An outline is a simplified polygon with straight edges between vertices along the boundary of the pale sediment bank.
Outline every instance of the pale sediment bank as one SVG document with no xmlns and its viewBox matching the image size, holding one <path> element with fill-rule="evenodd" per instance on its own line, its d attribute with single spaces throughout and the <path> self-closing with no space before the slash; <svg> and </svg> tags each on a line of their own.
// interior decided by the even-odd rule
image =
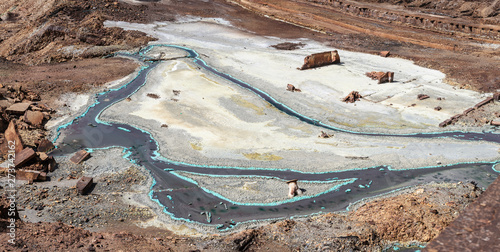
<svg viewBox="0 0 500 252">
<path fill-rule="evenodd" d="M 112 106 L 102 113 L 102 120 L 128 123 L 151 133 L 159 143 L 161 154 L 171 160 L 203 165 L 289 169 L 307 172 L 324 172 L 387 165 L 395 169 L 431 166 L 473 161 L 491 161 L 499 159 L 499 145 L 494 143 L 461 141 L 450 139 L 432 139 L 362 136 L 330 131 L 334 136 L 326 139 L 318 138 L 321 129 L 300 121 L 277 110 L 259 97 L 247 90 L 235 86 L 228 81 L 201 71 L 187 59 L 164 62 L 155 68 L 148 76 L 147 84 L 131 97 Z M 311 114 L 306 114 L 314 118 L 315 109 L 311 109 Z M 174 90 L 181 92 L 175 95 Z M 290 93 L 295 96 L 301 93 Z"/>
<path fill-rule="evenodd" d="M 264 205 L 269 203 L 278 204 L 290 200 L 287 196 L 289 187 L 285 180 L 280 179 L 273 177 L 255 176 L 251 177 L 241 176 L 210 176 L 185 172 L 174 172 L 182 177 L 186 177 L 195 181 L 199 186 L 216 193 L 238 204 L 255 204 Z M 352 182 L 352 180 L 335 180 L 331 181 L 299 181 L 298 184 L 302 194 L 296 196 L 293 200 L 300 200 L 307 197 L 308 198 L 336 189 L 343 184 Z"/>
</svg>

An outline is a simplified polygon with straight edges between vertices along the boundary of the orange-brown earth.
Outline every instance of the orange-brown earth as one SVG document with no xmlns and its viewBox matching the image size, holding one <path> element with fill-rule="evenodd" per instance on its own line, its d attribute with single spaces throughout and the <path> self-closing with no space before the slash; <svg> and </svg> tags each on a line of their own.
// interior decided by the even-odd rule
<svg viewBox="0 0 500 252">
<path fill-rule="evenodd" d="M 306 1 L 271 0 L 267 1 L 222 1 L 145 1 L 135 4 L 109 0 L 45 0 L 5 0 L 0 3 L 0 84 L 11 87 L 35 91 L 40 94 L 42 102 L 50 104 L 62 94 L 68 92 L 86 92 L 94 87 L 129 74 L 136 68 L 136 64 L 128 60 L 102 57 L 119 50 L 136 48 L 152 40 L 143 33 L 103 27 L 102 22 L 107 19 L 144 23 L 154 21 L 174 20 L 178 16 L 188 15 L 225 18 L 238 27 L 260 34 L 292 39 L 306 37 L 329 43 L 337 48 L 373 53 L 388 49 L 393 56 L 411 59 L 418 64 L 446 72 L 449 83 L 458 87 L 490 92 L 500 89 L 500 79 L 498 38 L 467 35 L 463 33 L 441 32 L 408 26 L 401 23 L 360 17 L 323 5 Z M 98 204 L 104 212 L 135 213 L 135 208 L 119 201 L 111 204 L 105 200 L 95 199 L 91 200 L 79 199 L 73 189 L 49 190 L 38 188 L 34 185 L 22 185 L 20 189 L 24 194 L 20 207 L 26 209 L 37 209 L 37 213 L 50 215 L 50 200 L 62 193 L 74 196 L 78 205 L 63 205 L 58 216 L 62 216 L 57 223 L 30 223 L 17 220 L 16 245 L 6 244 L 7 236 L 3 229 L 8 222 L 7 216 L 0 216 L 2 249 L 6 251 L 91 251 L 95 250 L 152 251 L 245 251 L 273 250 L 277 251 L 318 250 L 336 251 L 377 250 L 390 246 L 392 241 L 408 242 L 414 240 L 425 243 L 434 237 L 456 217 L 481 192 L 471 184 L 426 185 L 394 197 L 370 201 L 347 214 L 329 214 L 298 220 L 286 220 L 228 235 L 215 235 L 203 238 L 183 237 L 166 230 L 137 228 L 133 222 L 152 217 L 148 214 L 125 214 L 116 220 L 106 215 L 87 221 L 105 223 L 100 232 L 90 232 L 79 227 L 76 223 L 85 225 L 85 220 L 73 223 L 73 214 L 83 215 Z M 428 13 L 450 19 L 455 16 L 475 24 L 499 25 L 497 1 L 412 1 L 366 0 L 358 2 L 389 10 Z M 134 183 L 135 179 L 125 177 L 108 181 L 105 186 L 95 189 L 106 195 Z M 76 168 L 59 164 L 59 169 L 68 179 L 79 176 Z M 293 49 L 293 44 L 281 49 Z M 2 206 L 8 204 L 2 197 Z"/>
</svg>

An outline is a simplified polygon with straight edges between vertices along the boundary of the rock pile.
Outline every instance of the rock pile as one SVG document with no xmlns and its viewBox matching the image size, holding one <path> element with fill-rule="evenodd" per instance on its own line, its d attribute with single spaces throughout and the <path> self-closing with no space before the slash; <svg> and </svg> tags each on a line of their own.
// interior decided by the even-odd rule
<svg viewBox="0 0 500 252">
<path fill-rule="evenodd" d="M 13 164 L 16 171 L 16 178 L 23 180 L 28 180 L 30 184 L 34 181 L 46 179 L 46 173 L 55 170 L 56 163 L 53 157 L 46 154 L 55 147 L 50 141 L 44 138 L 44 134 L 37 130 L 43 130 L 46 122 L 51 118 L 51 114 L 56 112 L 44 104 L 35 101 L 41 100 L 39 94 L 29 90 L 23 90 L 21 86 L 16 89 L 10 86 L 4 87 L 0 87 L 3 100 L 1 100 L 0 109 L 0 158 L 3 160 L 10 160 Z M 21 131 L 25 133 L 24 137 L 29 136 L 27 141 L 22 136 Z M 8 168 L 3 168 L 3 173 Z"/>
</svg>

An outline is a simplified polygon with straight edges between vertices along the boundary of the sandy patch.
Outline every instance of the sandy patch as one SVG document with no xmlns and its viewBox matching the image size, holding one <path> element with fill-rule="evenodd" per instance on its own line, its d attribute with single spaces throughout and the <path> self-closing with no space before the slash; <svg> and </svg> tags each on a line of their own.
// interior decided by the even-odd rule
<svg viewBox="0 0 500 252">
<path fill-rule="evenodd" d="M 209 176 L 185 172 L 174 172 L 178 175 L 189 178 L 197 182 L 200 187 L 207 189 L 220 195 L 238 204 L 243 204 L 247 203 L 254 204 L 266 204 L 270 203 L 279 204 L 289 200 L 288 195 L 288 186 L 285 180 L 271 177 L 265 177 L 257 176 L 253 177 L 237 176 Z M 293 200 L 298 200 L 335 190 L 341 185 L 351 182 L 353 180 L 336 180 L 332 181 L 317 182 L 303 181 L 299 181 L 298 185 L 302 192 L 301 194 L 293 198 Z"/>
</svg>

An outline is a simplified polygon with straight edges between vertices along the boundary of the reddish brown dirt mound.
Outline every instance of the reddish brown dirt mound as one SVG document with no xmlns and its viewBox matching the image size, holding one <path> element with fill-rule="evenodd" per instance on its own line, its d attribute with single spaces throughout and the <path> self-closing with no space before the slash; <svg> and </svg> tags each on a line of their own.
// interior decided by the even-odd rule
<svg viewBox="0 0 500 252">
<path fill-rule="evenodd" d="M 107 19 L 119 18 L 129 21 L 142 21 L 141 15 L 147 6 L 133 6 L 111 0 L 98 1 L 94 0 L 90 1 L 79 0 L 75 1 L 54 0 L 48 1 L 27 0 L 22 2 L 9 0 L 0 5 L 0 13 L 13 13 L 17 17 L 7 21 L 0 22 L 0 57 L 22 63 L 35 64 L 64 61 L 81 58 L 104 56 L 117 50 L 124 49 L 129 49 L 145 44 L 153 39 L 141 32 L 133 31 L 124 31 L 118 28 L 103 28 L 103 22 Z"/>
</svg>

